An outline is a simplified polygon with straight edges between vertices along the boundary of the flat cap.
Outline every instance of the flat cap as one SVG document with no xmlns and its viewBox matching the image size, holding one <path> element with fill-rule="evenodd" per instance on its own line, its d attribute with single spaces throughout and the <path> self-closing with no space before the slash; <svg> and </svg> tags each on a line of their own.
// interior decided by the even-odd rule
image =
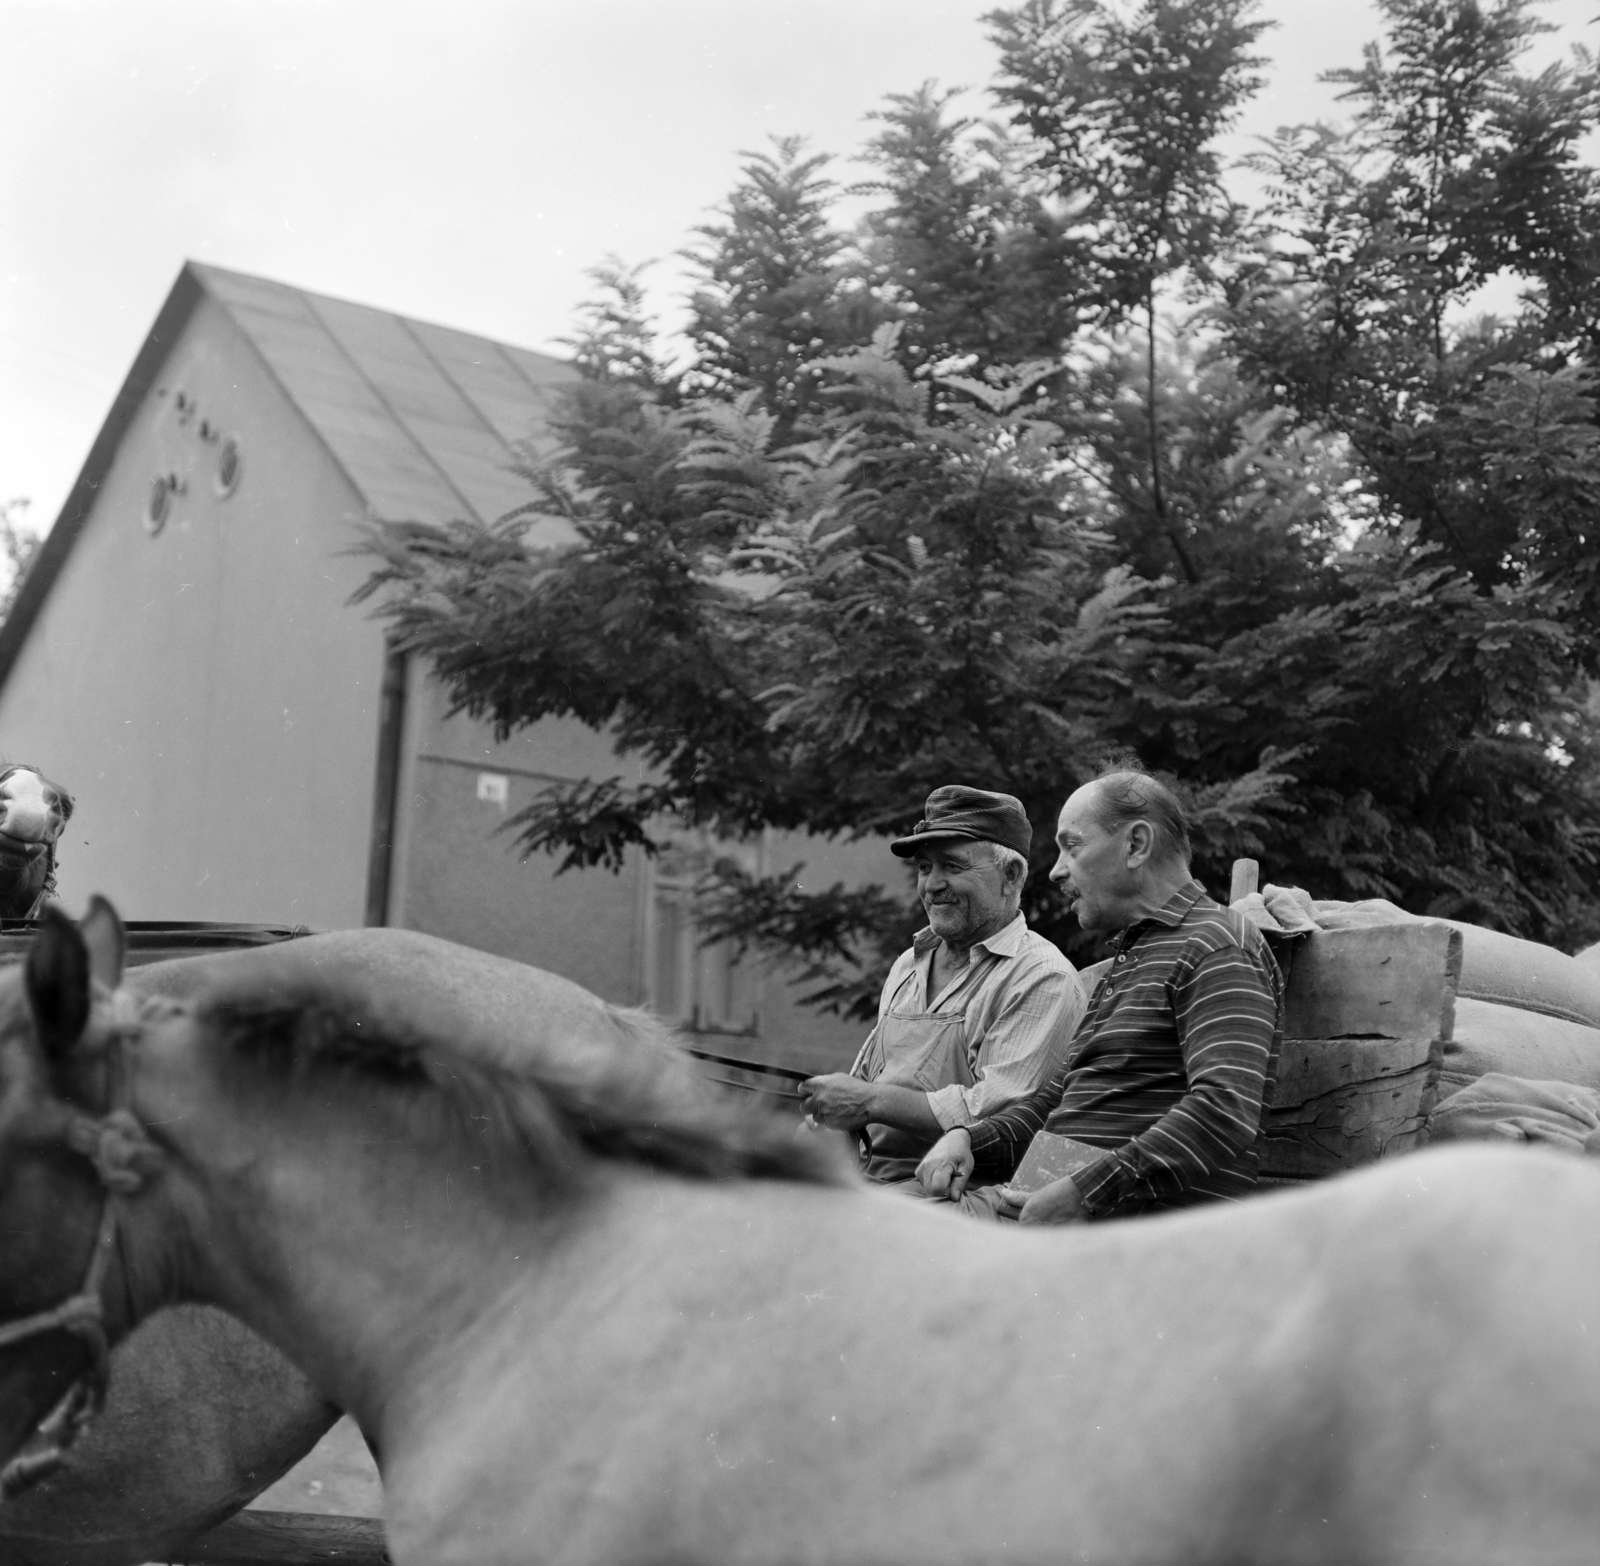
<svg viewBox="0 0 1600 1566">
<path fill-rule="evenodd" d="M 927 798 L 923 819 L 918 822 L 910 835 L 892 841 L 891 852 L 904 859 L 913 856 L 923 844 L 942 839 L 960 838 L 993 842 L 1027 856 L 1031 846 L 1031 827 L 1020 800 L 1008 794 L 987 791 L 962 785 L 947 785 L 934 790 Z"/>
</svg>

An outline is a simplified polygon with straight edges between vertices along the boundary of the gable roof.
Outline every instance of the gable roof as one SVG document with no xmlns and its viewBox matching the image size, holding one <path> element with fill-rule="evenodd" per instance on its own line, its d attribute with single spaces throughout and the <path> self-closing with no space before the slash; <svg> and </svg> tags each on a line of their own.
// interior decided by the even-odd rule
<svg viewBox="0 0 1600 1566">
<path fill-rule="evenodd" d="M 42 544 L 0 633 L 0 686 L 5 680 L 82 528 L 129 424 L 158 377 L 163 362 L 203 296 L 222 307 L 360 495 L 373 519 L 389 521 L 491 520 L 532 498 L 527 482 L 508 471 L 516 444 L 537 437 L 553 390 L 578 374 L 558 358 L 265 279 L 186 261 L 139 351 L 53 528 Z"/>
</svg>

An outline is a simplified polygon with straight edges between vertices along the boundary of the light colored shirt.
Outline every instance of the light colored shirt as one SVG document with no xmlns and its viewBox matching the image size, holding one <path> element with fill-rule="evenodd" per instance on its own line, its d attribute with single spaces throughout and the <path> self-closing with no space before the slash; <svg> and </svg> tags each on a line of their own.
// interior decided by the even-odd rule
<svg viewBox="0 0 1600 1566">
<path fill-rule="evenodd" d="M 963 1037 L 974 1082 L 969 1086 L 953 1083 L 926 1094 L 930 1109 L 944 1130 L 967 1125 L 1006 1108 L 1040 1088 L 1064 1059 L 1087 1003 L 1076 969 L 1053 943 L 1029 930 L 1020 913 L 997 934 L 970 947 L 968 963 L 930 1003 L 928 993 L 934 951 L 942 943 L 929 927 L 921 931 L 892 967 L 880 999 L 879 1027 L 890 1009 L 963 1015 Z M 859 1054 L 851 1073 L 859 1075 L 875 1041 L 876 1027 Z"/>
</svg>

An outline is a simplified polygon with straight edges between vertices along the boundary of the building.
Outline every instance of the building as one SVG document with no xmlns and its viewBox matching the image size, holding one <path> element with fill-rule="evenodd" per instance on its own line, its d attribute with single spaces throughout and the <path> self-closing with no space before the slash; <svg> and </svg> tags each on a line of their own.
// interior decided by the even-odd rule
<svg viewBox="0 0 1600 1566">
<path fill-rule="evenodd" d="M 59 892 L 72 909 L 100 890 L 129 918 L 300 923 L 316 929 L 387 923 L 428 931 L 557 971 L 618 1002 L 651 1004 L 743 1057 L 818 1069 L 846 1064 L 862 1029 L 799 1007 L 784 978 L 696 941 L 683 896 L 703 844 L 680 842 L 655 862 L 635 855 L 621 872 L 554 873 L 550 860 L 520 861 L 502 826 L 543 781 L 625 772 L 604 737 L 573 723 L 546 722 L 499 745 L 483 726 L 455 715 L 425 670 L 387 652 L 381 624 L 349 601 L 374 564 L 357 551 L 361 523 L 495 518 L 529 499 L 528 484 L 510 469 L 518 448 L 539 447 L 552 394 L 575 373 L 560 359 L 193 262 L 183 267 L 0 634 L 0 757 L 32 761 L 76 795 L 77 809 L 60 852 Z M 735 851 L 776 864 L 803 859 L 827 882 L 896 874 L 885 852 L 809 841 L 740 845 Z M 536 522 L 555 543 L 563 523 Z"/>
</svg>

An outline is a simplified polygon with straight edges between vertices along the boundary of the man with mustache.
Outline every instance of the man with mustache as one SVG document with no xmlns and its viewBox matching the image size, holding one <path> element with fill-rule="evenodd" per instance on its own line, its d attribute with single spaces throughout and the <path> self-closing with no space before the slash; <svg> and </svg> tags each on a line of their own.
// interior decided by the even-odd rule
<svg viewBox="0 0 1600 1566">
<path fill-rule="evenodd" d="M 924 1157 L 917 1173 L 923 1190 L 977 1215 L 1035 1223 L 1060 1223 L 1240 1197 L 1255 1187 L 1262 1106 L 1281 1042 L 1283 1002 L 1281 976 L 1260 932 L 1239 914 L 1212 901 L 1190 874 L 1189 829 L 1181 804 L 1164 784 L 1142 772 L 1120 769 L 1077 789 L 1061 810 L 1052 878 L 1065 887 L 1083 929 L 1115 936 L 1112 963 L 1096 989 L 1067 1061 L 1039 1090 L 1009 1108 L 949 1131 Z"/>
<path fill-rule="evenodd" d="M 1004 1110 L 1046 1082 L 1064 1055 L 1084 1008 L 1084 992 L 1073 967 L 1054 944 L 1028 930 L 1020 905 L 1032 830 L 1019 799 L 958 784 L 933 790 L 913 834 L 892 842 L 890 851 L 915 863 L 918 893 L 930 922 L 893 966 L 882 993 L 878 1020 L 850 1072 L 821 1075 L 801 1083 L 802 1101 L 812 1124 L 861 1133 L 866 1176 L 880 1183 L 910 1182 L 923 1155 L 943 1133 Z"/>
</svg>

